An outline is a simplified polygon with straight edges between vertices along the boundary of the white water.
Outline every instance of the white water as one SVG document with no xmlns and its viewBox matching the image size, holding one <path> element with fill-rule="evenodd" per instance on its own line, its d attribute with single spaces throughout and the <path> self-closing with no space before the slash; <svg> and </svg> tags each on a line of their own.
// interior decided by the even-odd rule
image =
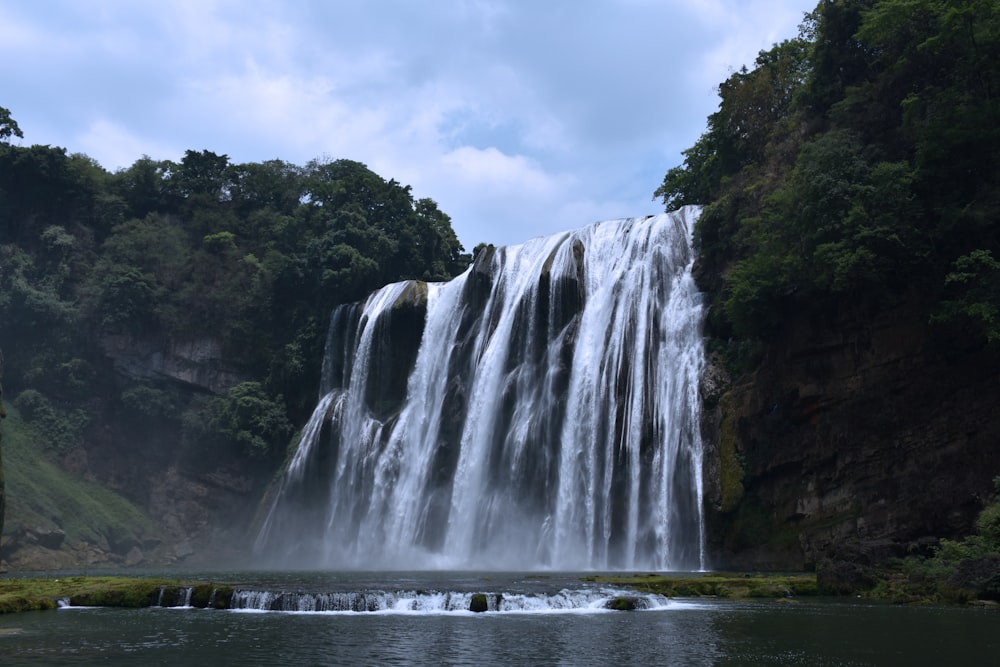
<svg viewBox="0 0 1000 667">
<path fill-rule="evenodd" d="M 324 394 L 292 457 L 258 536 L 256 552 L 273 564 L 295 567 L 697 570 L 704 568 L 698 380 L 703 364 L 700 296 L 691 277 L 690 227 L 698 210 L 684 209 L 672 214 L 607 222 L 483 254 L 469 271 L 449 283 L 426 285 L 426 315 L 421 332 L 400 321 L 402 307 L 421 302 L 423 285 L 409 282 L 388 285 L 359 306 L 343 307 L 333 314 L 325 368 Z M 410 369 L 404 387 L 394 387 L 381 355 L 397 355 L 415 335 L 422 335 Z"/>
<path fill-rule="evenodd" d="M 233 594 L 230 610 L 253 612 L 415 614 L 433 615 L 444 614 L 471 614 L 478 613 L 471 610 L 474 593 L 450 591 L 378 591 L 313 593 L 261 590 L 237 590 Z M 693 601 L 673 601 L 662 595 L 644 594 L 622 590 L 564 590 L 543 594 L 511 592 L 492 592 L 484 594 L 487 604 L 486 612 L 526 614 L 587 614 L 612 612 L 608 606 L 615 598 L 622 597 L 629 599 L 637 610 L 676 610 L 701 608 L 703 604 Z"/>
</svg>

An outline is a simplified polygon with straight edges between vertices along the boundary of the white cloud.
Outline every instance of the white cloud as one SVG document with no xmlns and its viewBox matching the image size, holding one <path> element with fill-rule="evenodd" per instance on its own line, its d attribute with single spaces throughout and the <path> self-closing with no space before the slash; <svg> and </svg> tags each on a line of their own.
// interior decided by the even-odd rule
<svg viewBox="0 0 1000 667">
<path fill-rule="evenodd" d="M 400 0 L 355 3 L 180 0 L 168 3 L 44 1 L 0 7 L 0 60 L 18 63 L 5 82 L 0 105 L 11 109 L 30 142 L 49 143 L 88 153 L 109 168 L 129 165 L 143 154 L 178 160 L 185 149 L 210 149 L 242 162 L 278 158 L 301 164 L 320 156 L 361 160 L 385 178 L 413 185 L 415 196 L 434 198 L 450 216 L 463 242 L 515 243 L 535 235 L 611 217 L 652 213 L 651 192 L 704 128 L 705 117 L 715 109 L 714 86 L 775 41 L 793 36 L 803 10 L 812 8 L 813 0 L 596 0 L 587 4 L 469 0 L 417 4 Z"/>
<path fill-rule="evenodd" d="M 479 188 L 487 191 L 531 193 L 537 195 L 543 195 L 551 192 L 554 184 L 550 178 L 529 159 L 524 156 L 507 156 L 495 147 L 480 149 L 464 146 L 443 155 L 441 161 L 450 177 L 458 180 L 463 186 Z"/>
<path fill-rule="evenodd" d="M 749 8 L 736 11 L 727 3 L 720 0 L 699 0 L 697 6 L 708 16 L 712 16 L 714 21 L 725 27 L 722 40 L 706 53 L 702 60 L 702 66 L 697 72 L 698 79 L 720 83 L 732 73 L 744 66 L 751 67 L 759 51 L 769 49 L 773 44 L 797 36 L 797 29 L 803 18 L 802 2 L 753 1 Z"/>
<path fill-rule="evenodd" d="M 99 119 L 91 124 L 84 132 L 77 137 L 70 152 L 82 152 L 95 159 L 104 167 L 112 171 L 130 166 L 144 154 L 156 159 L 168 159 L 179 160 L 182 154 L 172 147 L 135 135 L 122 126 L 105 119 Z"/>
</svg>

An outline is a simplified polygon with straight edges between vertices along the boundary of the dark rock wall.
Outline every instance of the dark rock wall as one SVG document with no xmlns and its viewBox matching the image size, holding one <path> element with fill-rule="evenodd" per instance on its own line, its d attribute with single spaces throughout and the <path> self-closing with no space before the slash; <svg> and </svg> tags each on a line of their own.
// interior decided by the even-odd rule
<svg viewBox="0 0 1000 667">
<path fill-rule="evenodd" d="M 888 312 L 871 312 L 849 307 L 827 318 L 791 317 L 779 336 L 770 341 L 767 354 L 754 375 L 737 387 L 703 382 L 708 449 L 706 459 L 709 550 L 714 568 L 809 569 L 829 559 L 875 562 L 910 551 L 934 537 L 958 537 L 971 531 L 974 519 L 992 490 L 992 478 L 1000 474 L 1000 365 L 994 352 L 969 342 L 967 332 L 933 329 L 920 311 L 903 305 Z"/>
<path fill-rule="evenodd" d="M 0 432 L 0 540 L 2 540 L 5 511 L 5 491 L 4 474 L 2 458 L 2 432 Z M 2 386 L 3 364 L 3 358 L 2 351 L 0 351 L 0 419 L 6 418 L 6 413 L 3 404 L 3 391 Z"/>
</svg>

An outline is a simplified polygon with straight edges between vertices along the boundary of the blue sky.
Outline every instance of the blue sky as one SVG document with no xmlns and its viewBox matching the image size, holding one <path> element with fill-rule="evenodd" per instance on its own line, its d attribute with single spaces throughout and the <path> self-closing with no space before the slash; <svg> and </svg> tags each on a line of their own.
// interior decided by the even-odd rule
<svg viewBox="0 0 1000 667">
<path fill-rule="evenodd" d="M 432 197 L 448 215 L 467 250 L 479 242 L 510 244 L 602 220 L 660 212 L 651 193 L 705 128 L 705 120 L 717 107 L 716 85 L 774 43 L 794 36 L 805 12 L 813 10 L 818 0 L 387 0 L 344 1 L 166 0 L 0 0 L 0 106 L 9 109 L 25 135 L 20 144 L 50 144 L 89 155 L 111 171 L 130 165 L 141 156 L 178 161 L 187 149 L 226 153 L 234 163 L 280 159 L 302 165 L 315 158 L 360 160 L 385 178 L 412 185 L 415 197 Z"/>
</svg>

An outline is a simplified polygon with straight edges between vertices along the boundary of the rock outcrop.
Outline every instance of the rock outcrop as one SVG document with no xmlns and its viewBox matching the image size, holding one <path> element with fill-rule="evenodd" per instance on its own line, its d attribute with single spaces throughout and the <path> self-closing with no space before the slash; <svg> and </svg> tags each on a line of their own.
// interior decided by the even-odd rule
<svg viewBox="0 0 1000 667">
<path fill-rule="evenodd" d="M 113 362 L 116 371 L 127 377 L 135 378 L 173 381 L 215 393 L 221 393 L 247 379 L 227 365 L 220 342 L 212 337 L 193 340 L 169 340 L 137 339 L 124 335 L 107 335 L 100 341 L 104 352 Z"/>
<path fill-rule="evenodd" d="M 710 553 L 713 567 L 752 569 L 786 569 L 837 568 L 839 563 L 876 564 L 934 543 L 935 538 L 967 535 L 992 490 L 992 478 L 1000 474 L 1000 417 L 1000 366 L 996 353 L 971 343 L 967 334 L 931 327 L 921 311 L 906 305 L 880 313 L 850 307 L 828 319 L 791 318 L 780 335 L 769 342 L 767 354 L 748 380 L 725 391 L 709 381 L 705 387 L 708 451 L 706 466 Z"/>
</svg>

